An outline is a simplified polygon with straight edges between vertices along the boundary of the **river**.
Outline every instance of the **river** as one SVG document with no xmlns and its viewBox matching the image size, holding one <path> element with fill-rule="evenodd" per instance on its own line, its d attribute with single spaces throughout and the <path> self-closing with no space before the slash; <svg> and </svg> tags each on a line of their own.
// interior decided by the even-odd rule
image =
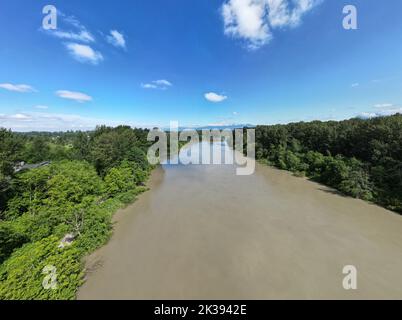
<svg viewBox="0 0 402 320">
<path fill-rule="evenodd" d="M 88 257 L 86 282 L 78 293 L 78 299 L 339 299 L 402 298 L 402 216 L 363 201 L 342 196 L 330 189 L 306 179 L 294 177 L 289 173 L 257 164 L 255 174 L 248 176 L 236 176 L 234 165 L 206 165 L 178 166 L 166 165 L 154 170 L 149 183 L 150 190 L 139 197 L 136 202 L 116 214 L 114 233 L 109 243 Z M 342 272 L 345 265 L 354 265 L 357 269 L 357 290 L 345 290 L 342 284 L 345 276 Z"/>
</svg>

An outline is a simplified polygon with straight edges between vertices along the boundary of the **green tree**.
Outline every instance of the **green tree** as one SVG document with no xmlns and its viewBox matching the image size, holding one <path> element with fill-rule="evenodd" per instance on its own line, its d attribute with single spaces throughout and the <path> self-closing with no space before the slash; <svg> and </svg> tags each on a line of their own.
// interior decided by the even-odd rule
<svg viewBox="0 0 402 320">
<path fill-rule="evenodd" d="M 45 161 L 50 160 L 50 148 L 49 143 L 46 139 L 46 138 L 41 136 L 37 136 L 32 139 L 32 141 L 27 144 L 26 145 L 25 150 L 23 155 L 24 159 L 25 162 L 30 163 L 37 163 Z"/>
<path fill-rule="evenodd" d="M 105 127 L 100 127 L 95 131 L 91 149 L 91 158 L 99 174 L 104 177 L 111 168 L 118 167 L 124 161 L 136 162 L 144 169 L 148 168 L 148 165 L 145 152 L 140 146 L 144 146 L 144 142 L 140 142 L 134 131 L 128 127 L 122 126 L 113 129 Z"/>
<path fill-rule="evenodd" d="M 2 217 L 2 212 L 5 210 L 8 199 L 12 196 L 12 179 L 14 175 L 14 166 L 17 161 L 20 160 L 22 147 L 23 147 L 22 140 L 18 137 L 14 135 L 11 131 L 1 128 L 0 129 L 0 220 Z"/>
<path fill-rule="evenodd" d="M 0 264 L 17 248 L 21 246 L 28 241 L 27 237 L 23 234 L 19 232 L 14 228 L 12 224 L 5 222 L 0 222 Z"/>
<path fill-rule="evenodd" d="M 75 159 L 80 160 L 85 160 L 90 161 L 90 136 L 88 133 L 84 132 L 78 132 L 74 138 L 73 143 L 73 152 Z"/>
<path fill-rule="evenodd" d="M 110 169 L 108 173 L 105 177 L 104 182 L 105 193 L 110 197 L 112 197 L 120 193 L 129 191 L 134 189 L 136 185 L 132 168 L 127 164 L 126 164 L 119 167 Z"/>
</svg>

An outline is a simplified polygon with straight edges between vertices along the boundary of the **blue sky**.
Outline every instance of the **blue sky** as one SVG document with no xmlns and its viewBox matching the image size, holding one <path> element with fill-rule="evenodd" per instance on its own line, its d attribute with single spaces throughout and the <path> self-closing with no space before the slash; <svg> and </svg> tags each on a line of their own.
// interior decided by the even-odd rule
<svg viewBox="0 0 402 320">
<path fill-rule="evenodd" d="M 0 6 L 0 126 L 20 131 L 45 130 L 92 129 L 96 124 L 146 126 L 165 126 L 172 120 L 178 120 L 184 126 L 243 123 L 266 124 L 349 118 L 359 115 L 372 116 L 402 111 L 402 2 L 398 0 L 377 1 L 373 0 L 178 0 L 95 1 L 83 0 L 52 1 L 2 0 Z M 349 3 L 357 7 L 358 30 L 346 30 L 342 27 L 343 7 Z M 58 10 L 57 30 L 42 29 L 43 6 L 53 4 Z"/>
</svg>

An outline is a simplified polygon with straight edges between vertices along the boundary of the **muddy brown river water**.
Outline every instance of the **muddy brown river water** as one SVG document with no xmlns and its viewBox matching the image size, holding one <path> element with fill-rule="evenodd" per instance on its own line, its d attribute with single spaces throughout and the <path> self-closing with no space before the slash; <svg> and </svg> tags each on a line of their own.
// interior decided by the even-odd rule
<svg viewBox="0 0 402 320">
<path fill-rule="evenodd" d="M 266 166 L 257 165 L 255 174 L 250 176 L 236 176 L 234 165 L 207 165 L 203 166 L 163 166 L 153 172 L 149 185 L 151 190 L 144 194 L 133 204 L 116 214 L 114 234 L 109 243 L 87 259 L 87 280 L 79 292 L 78 299 L 317 299 L 364 299 L 379 298 L 402 299 L 402 216 L 365 202 L 341 196 L 321 185 Z M 344 265 L 354 265 L 357 269 L 357 290 L 344 290 L 342 283 L 345 276 L 342 272 Z"/>
</svg>

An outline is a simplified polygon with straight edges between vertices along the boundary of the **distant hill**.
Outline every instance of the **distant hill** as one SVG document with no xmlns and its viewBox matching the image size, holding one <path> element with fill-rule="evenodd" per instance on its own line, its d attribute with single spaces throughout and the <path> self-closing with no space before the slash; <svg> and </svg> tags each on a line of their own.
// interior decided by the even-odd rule
<svg viewBox="0 0 402 320">
<path fill-rule="evenodd" d="M 245 128 L 254 128 L 257 126 L 250 124 L 233 124 L 231 125 L 215 125 L 217 126 L 212 125 L 197 127 L 179 127 L 179 131 L 187 130 L 191 129 L 200 130 L 222 130 L 229 129 L 229 130 Z M 170 129 L 168 128 L 167 128 L 168 130 Z"/>
</svg>

